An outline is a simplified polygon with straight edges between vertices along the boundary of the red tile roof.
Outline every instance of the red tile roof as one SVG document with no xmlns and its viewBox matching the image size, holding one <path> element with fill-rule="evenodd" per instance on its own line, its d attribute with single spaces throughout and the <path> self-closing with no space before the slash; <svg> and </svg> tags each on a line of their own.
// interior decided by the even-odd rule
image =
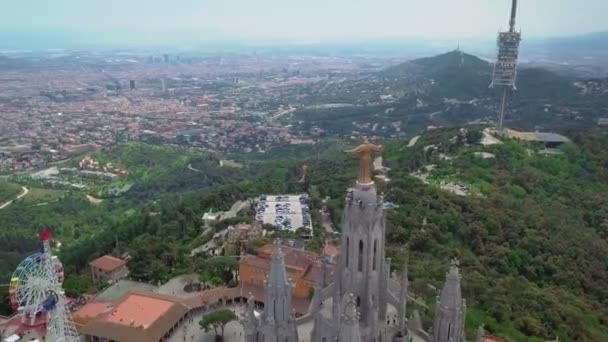
<svg viewBox="0 0 608 342">
<path fill-rule="evenodd" d="M 105 255 L 101 257 L 90 262 L 89 265 L 107 272 L 111 272 L 125 265 L 126 261 L 109 255 Z"/>
<path fill-rule="evenodd" d="M 280 246 L 281 249 L 284 255 L 284 260 L 286 267 L 303 271 L 305 270 L 319 258 L 319 255 L 313 252 L 310 252 L 295 248 L 284 246 Z M 270 259 L 272 254 L 273 246 L 271 243 L 258 249 L 258 254 L 261 258 Z"/>
<path fill-rule="evenodd" d="M 204 306 L 211 305 L 217 303 L 220 299 L 227 300 L 233 300 L 237 298 L 242 297 L 241 295 L 240 288 L 237 287 L 233 288 L 219 287 L 216 288 L 199 292 L 190 297 L 185 298 L 180 302 L 191 310 L 199 308 Z"/>
<path fill-rule="evenodd" d="M 264 287 L 243 283 L 241 286 L 240 291 L 244 298 L 248 298 L 251 296 L 253 296 L 255 300 L 260 302 L 264 302 L 265 298 L 265 291 Z M 292 301 L 293 309 L 298 313 L 303 315 L 307 313 L 310 304 L 310 300 L 306 298 L 301 298 L 293 296 Z"/>
<path fill-rule="evenodd" d="M 74 321 L 79 324 L 85 324 L 92 319 L 97 317 L 105 312 L 111 307 L 112 302 L 89 302 L 81 307 L 75 312 L 71 315 Z"/>
<path fill-rule="evenodd" d="M 145 291 L 132 291 L 123 297 L 112 309 L 92 320 L 80 328 L 81 333 L 88 335 L 107 338 L 118 341 L 157 341 L 164 337 L 178 321 L 188 313 L 189 309 L 176 298 Z"/>
</svg>

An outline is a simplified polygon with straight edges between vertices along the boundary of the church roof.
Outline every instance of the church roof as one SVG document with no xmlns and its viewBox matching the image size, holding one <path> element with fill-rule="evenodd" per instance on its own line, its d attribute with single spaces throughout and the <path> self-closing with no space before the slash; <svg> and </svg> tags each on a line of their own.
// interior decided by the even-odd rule
<svg viewBox="0 0 608 342">
<path fill-rule="evenodd" d="M 306 269 L 314 262 L 319 259 L 319 255 L 313 252 L 305 251 L 301 249 L 288 247 L 289 246 L 280 246 L 280 249 L 283 255 L 284 262 L 286 266 L 293 269 L 297 269 L 302 271 Z M 258 256 L 262 258 L 270 259 L 274 248 L 273 244 L 269 244 L 258 249 Z"/>
</svg>

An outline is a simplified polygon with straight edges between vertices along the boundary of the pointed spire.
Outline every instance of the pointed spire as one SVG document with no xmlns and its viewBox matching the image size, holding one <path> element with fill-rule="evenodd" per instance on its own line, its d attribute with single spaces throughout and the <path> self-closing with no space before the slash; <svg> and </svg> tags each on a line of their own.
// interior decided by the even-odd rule
<svg viewBox="0 0 608 342">
<path fill-rule="evenodd" d="M 322 288 L 326 287 L 328 282 L 327 281 L 328 273 L 327 275 L 328 269 L 328 256 L 325 255 L 321 257 L 321 275 L 320 280 L 321 278 L 321 288 Z"/>
<path fill-rule="evenodd" d="M 459 269 L 459 263 L 457 259 L 452 259 L 451 266 L 447 274 L 445 284 L 443 288 L 437 304 L 437 308 L 433 330 L 433 342 L 446 342 L 450 341 L 457 342 L 463 341 L 464 331 L 464 323 L 466 308 L 466 303 L 462 298 L 460 281 L 461 277 Z"/>
<path fill-rule="evenodd" d="M 409 285 L 407 263 L 404 263 L 404 268 L 401 277 L 400 283 L 401 287 L 400 290 L 400 294 L 399 301 L 400 299 L 399 308 L 399 325 L 401 333 L 405 334 L 407 330 L 406 319 L 406 314 L 408 291 Z"/>
<path fill-rule="evenodd" d="M 346 294 L 343 298 L 341 304 L 342 310 L 338 342 L 361 342 L 361 339 L 359 325 L 359 314 L 357 310 L 357 305 L 355 296 L 352 294 Z"/>
<path fill-rule="evenodd" d="M 318 313 L 320 311 L 322 302 L 322 288 L 319 284 L 323 281 L 320 279 L 318 279 L 316 284 L 315 284 L 313 297 L 308 311 L 309 313 L 314 314 Z"/>
<path fill-rule="evenodd" d="M 295 324 L 295 319 L 292 310 L 292 302 L 291 285 L 287 277 L 284 260 L 283 253 L 278 239 L 274 240 L 272 258 L 270 272 L 266 282 L 265 307 L 261 319 L 261 330 L 265 340 L 278 340 L 290 342 L 297 342 L 297 330 Z"/>
<path fill-rule="evenodd" d="M 281 287 L 289 285 L 285 269 L 284 258 L 283 253 L 280 247 L 280 239 L 275 239 L 273 243 L 273 249 L 271 263 L 270 272 L 267 281 L 267 286 L 276 287 Z"/>
<path fill-rule="evenodd" d="M 247 301 L 247 305 L 243 321 L 244 332 L 247 340 L 250 341 L 250 337 L 256 334 L 258 322 L 255 316 L 255 299 L 251 293 Z"/>
</svg>

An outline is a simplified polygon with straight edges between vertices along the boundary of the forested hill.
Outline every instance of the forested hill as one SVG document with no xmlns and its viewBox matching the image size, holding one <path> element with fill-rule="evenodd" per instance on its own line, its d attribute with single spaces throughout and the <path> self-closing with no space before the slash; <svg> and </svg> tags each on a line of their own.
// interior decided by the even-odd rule
<svg viewBox="0 0 608 342">
<path fill-rule="evenodd" d="M 493 91 L 489 88 L 492 78 L 493 65 L 486 61 L 461 51 L 455 50 L 441 55 L 413 60 L 388 68 L 382 72 L 386 77 L 399 79 L 412 78 L 426 81 L 428 95 L 442 96 L 440 100 L 444 97 L 462 100 L 470 100 L 474 98 L 482 98 L 495 95 Z M 570 77 L 562 76 L 550 71 L 540 68 L 529 68 L 520 65 L 518 69 L 517 90 L 513 98 L 516 105 L 521 101 L 526 101 L 531 98 L 551 99 L 566 95 L 575 96 L 577 91 L 573 84 L 575 79 Z"/>
<path fill-rule="evenodd" d="M 395 247 L 389 252 L 397 265 L 407 245 L 413 292 L 425 294 L 430 303 L 436 293 L 427 287 L 428 282 L 439 287 L 448 261 L 453 257 L 459 257 L 463 270 L 463 295 L 468 300 L 467 327 L 471 334 L 477 325 L 484 323 L 487 330 L 516 341 L 541 341 L 559 336 L 561 341 L 608 341 L 608 205 L 608 154 L 603 146 L 608 146 L 608 134 L 604 132 L 572 133 L 572 142 L 561 147 L 558 154 L 548 154 L 538 147 L 513 141 L 487 147 L 476 145 L 477 133 L 462 134 L 457 128 L 429 132 L 423 135 L 413 148 L 403 143 L 389 146 L 384 152 L 385 164 L 392 168 L 389 177 L 393 180 L 384 187 L 388 198 L 400 206 L 388 216 L 387 241 Z M 457 195 L 443 189 L 456 186 L 467 191 L 469 195 Z M 426 325 L 432 316 L 428 311 Z"/>
<path fill-rule="evenodd" d="M 459 257 L 463 275 L 463 295 L 467 302 L 467 337 L 472 340 L 479 325 L 484 323 L 487 331 L 514 341 L 541 341 L 559 336 L 561 341 L 608 341 L 608 150 L 608 133 L 600 131 L 573 132 L 566 135 L 573 140 L 556 151 L 547 151 L 537 146 L 506 140 L 501 144 L 484 147 L 478 144 L 481 134 L 476 127 L 441 129 L 425 132 L 412 148 L 407 141 L 389 142 L 382 153 L 390 181 L 386 184 L 378 182 L 379 190 L 399 207 L 388 212 L 387 227 L 387 253 L 396 269 L 400 269 L 407 258 L 412 293 L 425 301 L 428 309 L 411 302 L 407 308 L 420 310 L 425 328 L 431 327 L 436 297 L 443 284 L 450 259 Z M 51 224 L 58 241 L 64 243 L 59 254 L 66 268 L 65 288 L 68 295 L 76 296 L 92 289 L 86 267 L 88 261 L 103 254 L 130 255 L 129 266 L 133 278 L 156 283 L 180 274 L 200 272 L 207 259 L 203 256 L 191 257 L 191 250 L 204 244 L 211 236 L 201 235 L 202 214 L 210 210 L 227 210 L 234 202 L 267 193 L 309 193 L 313 207 L 318 208 L 329 195 L 328 205 L 335 224 L 340 227 L 345 191 L 356 179 L 357 161 L 346 153 L 330 151 L 326 154 L 313 150 L 307 155 L 290 155 L 262 161 L 249 161 L 242 171 L 232 170 L 222 174 L 216 167 L 177 153 L 172 163 L 154 149 L 126 147 L 127 149 L 109 150 L 98 159 L 113 155 L 131 170 L 133 178 L 141 170 L 143 177 L 154 187 L 155 191 L 139 191 L 93 205 L 74 191 L 45 206 L 34 205 L 33 198 L 2 211 L 7 249 L 12 244 L 19 247 L 6 256 L 8 263 L 18 261 L 21 254 L 37 249 L 36 228 Z M 147 172 L 135 165 L 141 152 L 155 156 L 142 157 L 143 165 L 155 160 L 172 167 L 186 168 L 189 164 L 215 177 L 193 185 L 197 191 L 190 191 L 187 184 L 176 181 L 170 190 L 158 185 L 180 172 Z M 307 247 L 319 250 L 325 239 L 316 210 L 312 210 L 316 236 Z M 221 229 L 230 223 L 253 220 L 253 211 L 245 210 L 235 219 L 213 228 Z M 302 164 L 308 165 L 308 174 L 302 179 Z"/>
<path fill-rule="evenodd" d="M 409 61 L 380 71 L 347 76 L 340 79 L 336 77 L 321 82 L 311 89 L 304 107 L 298 109 L 293 116 L 294 128 L 309 132 L 321 127 L 326 133 L 350 136 L 354 130 L 366 135 L 387 138 L 398 138 L 408 134 L 418 134 L 429 126 L 460 126 L 473 122 L 493 122 L 497 115 L 501 89 L 491 87 L 493 64 L 461 51 L 453 51 L 441 55 Z M 602 81 L 582 79 L 540 68 L 531 68 L 521 64 L 518 68 L 517 89 L 510 92 L 506 126 L 526 130 L 546 130 L 555 131 L 596 127 L 599 118 L 605 117 L 608 106 L 608 97 L 604 96 L 606 87 Z"/>
</svg>

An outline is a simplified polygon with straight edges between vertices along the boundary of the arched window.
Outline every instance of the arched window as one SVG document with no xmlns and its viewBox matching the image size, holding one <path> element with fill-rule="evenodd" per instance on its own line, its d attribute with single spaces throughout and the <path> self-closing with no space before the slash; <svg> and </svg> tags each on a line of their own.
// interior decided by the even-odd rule
<svg viewBox="0 0 608 342">
<path fill-rule="evenodd" d="M 363 254 L 364 245 L 362 240 L 360 240 L 359 243 L 359 248 L 358 267 L 358 271 L 361 272 L 363 271 Z"/>
<path fill-rule="evenodd" d="M 323 336 L 322 342 L 326 342 L 326 338 L 324 337 Z"/>
<path fill-rule="evenodd" d="M 349 258 L 350 246 L 349 239 L 347 236 L 346 243 L 346 249 L 345 253 L 346 257 L 346 267 L 350 266 L 349 265 Z"/>
<path fill-rule="evenodd" d="M 377 241 L 375 238 L 373 245 L 373 259 L 372 268 L 375 272 L 376 269 L 377 247 Z"/>
</svg>

